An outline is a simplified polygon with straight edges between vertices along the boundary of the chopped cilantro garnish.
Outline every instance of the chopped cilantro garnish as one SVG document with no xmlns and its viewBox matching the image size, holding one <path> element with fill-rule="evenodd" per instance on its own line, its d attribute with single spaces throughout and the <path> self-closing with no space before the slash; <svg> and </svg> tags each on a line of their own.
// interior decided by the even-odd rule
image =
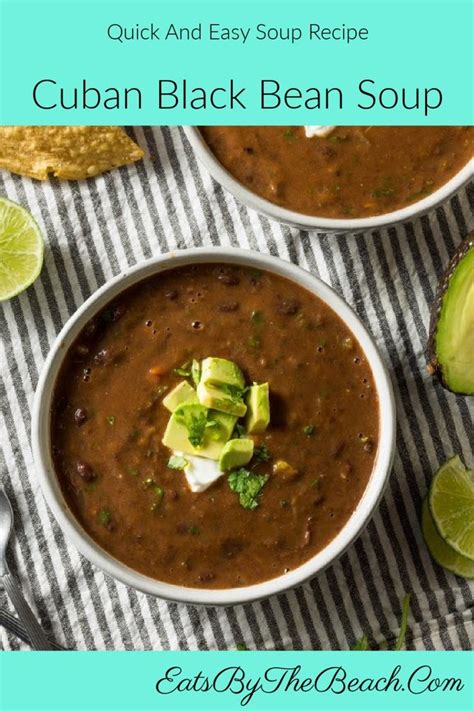
<svg viewBox="0 0 474 711">
<path fill-rule="evenodd" d="M 248 647 L 243 643 L 238 643 L 236 646 L 236 650 L 239 651 L 249 651 Z"/>
<path fill-rule="evenodd" d="M 262 443 L 259 447 L 254 448 L 253 458 L 255 461 L 255 463 L 269 461 L 271 457 L 270 453 L 266 444 Z"/>
<path fill-rule="evenodd" d="M 228 476 L 228 483 L 232 491 L 239 494 L 239 502 L 242 507 L 248 509 L 255 509 L 258 505 L 258 497 L 269 476 L 252 473 L 244 468 L 231 472 Z"/>
<path fill-rule="evenodd" d="M 135 477 L 139 475 L 139 472 L 137 468 L 133 467 L 129 466 L 131 467 L 127 467 L 127 472 L 130 476 L 134 476 Z"/>
<path fill-rule="evenodd" d="M 408 622 L 408 617 L 410 609 L 410 604 L 411 596 L 408 592 L 403 599 L 402 607 L 402 611 L 399 634 L 395 646 L 395 651 L 401 650 L 404 644 L 407 630 Z"/>
<path fill-rule="evenodd" d="M 187 378 L 192 376 L 192 362 L 188 361 L 181 366 L 173 370 L 174 374 Z"/>
<path fill-rule="evenodd" d="M 155 485 L 153 488 L 153 493 L 160 501 L 163 499 L 164 495 L 164 490 L 159 485 Z"/>
<path fill-rule="evenodd" d="M 284 133 L 284 138 L 288 141 L 290 142 L 295 140 L 297 137 L 294 130 L 292 129 L 286 129 Z"/>
<path fill-rule="evenodd" d="M 309 437 L 313 435 L 315 432 L 315 426 L 313 425 L 308 425 L 303 428 L 303 430 L 304 434 Z"/>
<path fill-rule="evenodd" d="M 255 336 L 250 336 L 248 339 L 248 343 L 249 347 L 255 350 L 259 350 L 261 342 L 259 338 Z"/>
<path fill-rule="evenodd" d="M 232 437 L 235 438 L 239 438 L 244 437 L 246 436 L 246 432 L 245 428 L 242 424 L 238 423 L 236 423 L 233 433 Z"/>
<path fill-rule="evenodd" d="M 197 535 L 200 533 L 200 529 L 196 526 L 194 525 L 190 525 L 188 528 L 188 533 L 191 535 Z"/>
<path fill-rule="evenodd" d="M 265 320 L 263 312 L 259 310 L 253 310 L 251 316 L 251 322 L 255 325 L 259 325 L 263 324 Z"/>
<path fill-rule="evenodd" d="M 410 602 L 411 596 L 408 592 L 404 597 L 402 605 L 402 610 L 399 633 L 394 647 L 394 651 L 400 651 L 404 644 L 407 630 L 410 607 Z M 354 651 L 367 651 L 369 648 L 369 642 L 367 637 L 365 634 L 351 649 Z"/>
<path fill-rule="evenodd" d="M 188 431 L 188 439 L 193 447 L 199 447 L 203 442 L 206 429 L 210 427 L 215 427 L 219 424 L 214 420 L 208 419 L 209 411 L 202 406 L 197 405 L 192 408 L 181 408 L 175 411 L 176 420 L 185 426 Z"/>
<path fill-rule="evenodd" d="M 375 189 L 374 189 L 371 195 L 375 198 L 379 198 L 392 197 L 395 195 L 395 191 L 393 188 L 389 187 L 379 187 Z"/>
<path fill-rule="evenodd" d="M 219 390 L 224 393 L 234 402 L 241 402 L 244 396 L 247 392 L 249 388 L 247 387 L 242 388 L 238 386 L 225 383 L 219 384 Z"/>
<path fill-rule="evenodd" d="M 111 514 L 109 510 L 104 508 L 99 513 L 99 519 L 100 523 L 106 526 L 111 522 Z"/>
<path fill-rule="evenodd" d="M 114 425 L 116 420 L 115 416 L 111 415 L 106 418 L 109 425 Z"/>
<path fill-rule="evenodd" d="M 367 651 L 369 647 L 368 640 L 367 636 L 365 634 L 361 639 L 357 641 L 355 645 L 352 647 L 352 651 Z"/>
<path fill-rule="evenodd" d="M 168 468 L 175 470 L 184 470 L 188 464 L 188 460 L 182 456 L 172 455 L 168 460 L 167 464 Z"/>
</svg>

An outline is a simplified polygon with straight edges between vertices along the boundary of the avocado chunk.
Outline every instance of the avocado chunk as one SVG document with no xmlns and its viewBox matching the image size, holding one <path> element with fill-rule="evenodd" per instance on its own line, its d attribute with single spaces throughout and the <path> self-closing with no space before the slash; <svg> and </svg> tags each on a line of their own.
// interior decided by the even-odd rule
<svg viewBox="0 0 474 711">
<path fill-rule="evenodd" d="M 429 371 L 438 375 L 444 387 L 456 393 L 474 396 L 474 231 L 463 241 L 450 263 L 440 283 L 432 315 L 430 327 L 429 358 Z"/>
<path fill-rule="evenodd" d="M 237 390 L 243 390 L 245 386 L 245 380 L 242 372 L 236 364 L 228 360 L 220 358 L 208 357 L 202 361 L 201 376 L 200 381 L 206 385 L 220 389 L 224 386 L 229 386 Z"/>
<path fill-rule="evenodd" d="M 241 467 L 247 464 L 253 456 L 254 444 L 253 440 L 249 438 L 230 439 L 225 445 L 219 458 L 219 468 L 223 471 L 229 470 Z"/>
<path fill-rule="evenodd" d="M 250 433 L 263 433 L 269 425 L 270 419 L 269 386 L 267 382 L 262 384 L 252 384 L 247 395 L 247 402 L 248 410 L 246 422 L 246 430 Z"/>
<path fill-rule="evenodd" d="M 211 410 L 199 404 L 186 403 L 178 406 L 171 415 L 163 437 L 162 442 L 166 447 L 188 454 L 218 460 L 225 444 L 230 438 L 238 418 L 228 414 Z"/>
<path fill-rule="evenodd" d="M 200 404 L 213 409 L 233 415 L 240 418 L 246 414 L 247 408 L 242 398 L 242 391 L 233 391 L 229 389 L 229 391 L 206 384 L 202 379 L 197 388 L 197 396 Z M 232 386 L 221 386 L 229 388 Z"/>
<path fill-rule="evenodd" d="M 197 403 L 198 400 L 196 392 L 192 386 L 186 381 L 182 381 L 171 391 L 168 394 L 163 400 L 163 404 L 170 412 L 174 412 L 178 406 L 187 402 L 192 403 Z"/>
</svg>

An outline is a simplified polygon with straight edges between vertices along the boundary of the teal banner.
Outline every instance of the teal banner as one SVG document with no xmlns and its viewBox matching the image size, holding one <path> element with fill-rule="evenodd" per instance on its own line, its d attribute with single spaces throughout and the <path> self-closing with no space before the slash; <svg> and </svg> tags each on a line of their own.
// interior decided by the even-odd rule
<svg viewBox="0 0 474 711">
<path fill-rule="evenodd" d="M 290 3 L 277 0 L 241 0 L 234 2 L 147 0 L 1 0 L 1 45 L 0 124 L 119 124 L 142 125 L 213 124 L 281 124 L 358 125 L 471 124 L 473 119 L 472 0 L 294 0 Z"/>
<path fill-rule="evenodd" d="M 279 711 L 277 709 L 367 711 L 412 711 L 471 711 L 474 707 L 474 654 L 467 652 L 215 652 L 33 652 L 29 653 L 5 652 L 0 655 L 0 708 L 4 711 L 108 711 L 161 709 L 167 711 L 241 709 Z"/>
</svg>

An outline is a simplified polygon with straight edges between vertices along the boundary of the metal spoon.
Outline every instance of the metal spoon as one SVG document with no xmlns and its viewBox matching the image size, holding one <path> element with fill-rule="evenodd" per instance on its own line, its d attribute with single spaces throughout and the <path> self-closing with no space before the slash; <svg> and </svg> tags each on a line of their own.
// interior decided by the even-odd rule
<svg viewBox="0 0 474 711">
<path fill-rule="evenodd" d="M 40 626 L 29 606 L 18 587 L 11 576 L 6 560 L 6 552 L 13 525 L 13 512 L 9 501 L 4 491 L 0 488 L 0 584 L 5 590 L 14 606 L 19 617 L 22 622 L 31 642 L 31 646 L 37 650 L 52 650 L 53 648 Z"/>
</svg>

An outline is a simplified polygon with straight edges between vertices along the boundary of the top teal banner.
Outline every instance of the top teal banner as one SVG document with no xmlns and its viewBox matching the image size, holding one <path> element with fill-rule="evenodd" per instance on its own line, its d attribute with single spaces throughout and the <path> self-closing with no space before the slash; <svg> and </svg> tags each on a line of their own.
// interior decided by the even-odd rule
<svg viewBox="0 0 474 711">
<path fill-rule="evenodd" d="M 1 0 L 0 124 L 82 125 L 277 124 L 334 125 L 453 125 L 474 123 L 472 43 L 473 7 L 471 0 L 322 0 L 282 2 L 263 0 L 224 2 L 165 0 Z"/>
</svg>

